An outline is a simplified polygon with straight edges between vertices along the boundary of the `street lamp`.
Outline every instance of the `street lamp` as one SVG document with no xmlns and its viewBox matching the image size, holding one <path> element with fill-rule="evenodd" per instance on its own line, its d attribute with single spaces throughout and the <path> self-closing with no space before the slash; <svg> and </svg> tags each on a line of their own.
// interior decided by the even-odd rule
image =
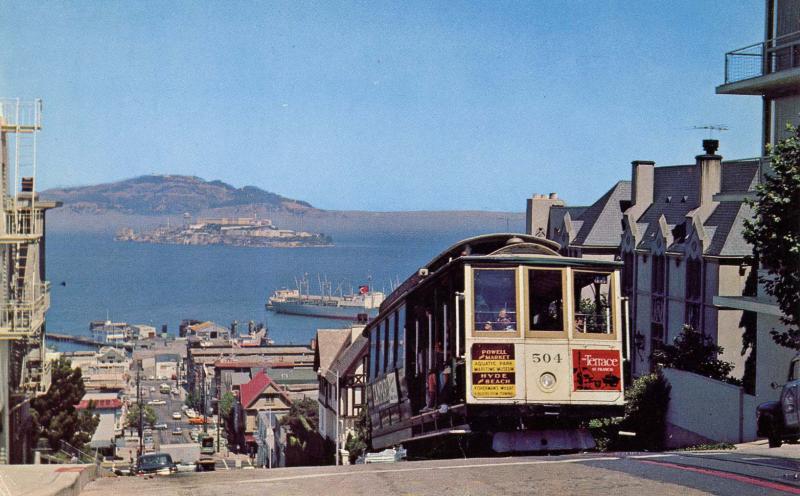
<svg viewBox="0 0 800 496">
<path fill-rule="evenodd" d="M 340 379 L 339 372 L 337 369 L 335 372 L 336 379 L 335 390 L 336 407 L 335 414 L 335 445 L 336 449 L 335 458 L 335 465 L 340 465 L 340 435 L 339 431 L 340 411 L 340 403 L 339 399 L 340 387 Z M 323 367 L 320 367 L 319 371 L 324 371 L 324 373 L 333 372 Z"/>
</svg>

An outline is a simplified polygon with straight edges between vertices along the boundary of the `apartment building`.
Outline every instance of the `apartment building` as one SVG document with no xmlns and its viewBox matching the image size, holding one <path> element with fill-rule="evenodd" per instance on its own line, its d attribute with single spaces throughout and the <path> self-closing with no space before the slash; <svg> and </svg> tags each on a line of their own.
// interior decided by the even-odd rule
<svg viewBox="0 0 800 496">
<path fill-rule="evenodd" d="M 775 143 L 786 136 L 786 123 L 800 125 L 800 0 L 766 0 L 764 39 L 742 48 L 725 53 L 724 83 L 716 88 L 716 94 L 760 96 L 762 101 L 762 142 L 766 153 L 766 146 Z M 714 297 L 713 302 L 717 307 L 750 312 L 756 316 L 757 342 L 755 393 L 758 401 L 778 399 L 779 391 L 771 387 L 772 383 L 783 383 L 786 378 L 786 370 L 794 351 L 775 345 L 769 333 L 774 330 L 781 331 L 784 327 L 780 320 L 782 314 L 775 301 L 765 293 L 763 286 L 759 284 L 755 294 L 739 295 L 721 295 Z M 760 174 L 769 174 L 769 162 L 763 159 Z M 760 267 L 758 276 L 765 276 L 767 272 Z"/>
<path fill-rule="evenodd" d="M 45 315 L 50 305 L 50 286 L 45 277 L 45 212 L 60 203 L 41 201 L 36 191 L 36 140 L 41 127 L 42 100 L 24 101 L 17 99 L 1 99 L 0 104 L 0 207 L 3 211 L 0 217 L 0 332 L 0 464 L 29 462 L 31 458 L 29 401 L 33 395 L 45 394 L 49 379 L 50 369 L 44 346 L 45 326 Z"/>
</svg>

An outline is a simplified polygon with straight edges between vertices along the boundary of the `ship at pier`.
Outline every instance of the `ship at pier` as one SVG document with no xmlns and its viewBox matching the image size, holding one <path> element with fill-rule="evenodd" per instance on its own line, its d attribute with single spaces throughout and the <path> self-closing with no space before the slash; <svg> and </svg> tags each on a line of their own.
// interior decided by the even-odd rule
<svg viewBox="0 0 800 496">
<path fill-rule="evenodd" d="M 277 313 L 327 318 L 366 321 L 376 316 L 380 305 L 385 297 L 384 292 L 372 291 L 368 285 L 359 286 L 359 292 L 346 295 L 335 295 L 330 293 L 330 283 L 321 283 L 321 294 L 310 294 L 307 281 L 303 280 L 299 282 L 296 289 L 278 289 L 267 299 L 266 308 Z"/>
</svg>

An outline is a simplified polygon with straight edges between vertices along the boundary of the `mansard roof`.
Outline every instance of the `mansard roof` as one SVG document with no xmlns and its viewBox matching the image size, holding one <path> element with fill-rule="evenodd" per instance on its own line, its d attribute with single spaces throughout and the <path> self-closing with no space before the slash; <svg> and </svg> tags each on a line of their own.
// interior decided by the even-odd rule
<svg viewBox="0 0 800 496">
<path fill-rule="evenodd" d="M 742 233 L 745 219 L 752 219 L 754 215 L 753 209 L 743 202 L 721 202 L 707 220 L 704 227 L 711 240 L 705 251 L 706 255 L 729 257 L 744 257 L 752 254 L 752 247 L 745 240 Z M 713 233 L 709 231 L 713 228 Z"/>
<path fill-rule="evenodd" d="M 558 225 L 568 214 L 571 221 L 572 233 L 571 244 L 589 246 L 600 246 L 615 247 L 619 245 L 622 232 L 622 214 L 630 202 L 631 190 L 631 181 L 619 181 L 594 203 L 587 207 L 566 207 L 554 206 L 550 212 L 550 219 L 551 225 Z"/>
<path fill-rule="evenodd" d="M 638 248 L 647 249 L 659 228 L 656 221 L 663 215 L 675 238 L 674 243 L 668 250 L 681 253 L 685 235 L 689 231 L 684 224 L 693 221 L 689 217 L 699 204 L 698 194 L 699 188 L 696 165 L 683 165 L 654 168 L 654 189 L 653 202 L 637 220 L 637 225 L 643 234 L 638 241 Z M 707 241 L 704 247 L 704 255 L 744 257 L 752 251 L 741 234 L 744 219 L 752 217 L 752 210 L 744 204 L 743 200 L 719 202 L 702 225 L 704 237 Z M 721 168 L 721 194 L 740 194 L 752 191 L 758 181 L 759 165 L 758 160 L 739 160 L 723 162 Z"/>
</svg>

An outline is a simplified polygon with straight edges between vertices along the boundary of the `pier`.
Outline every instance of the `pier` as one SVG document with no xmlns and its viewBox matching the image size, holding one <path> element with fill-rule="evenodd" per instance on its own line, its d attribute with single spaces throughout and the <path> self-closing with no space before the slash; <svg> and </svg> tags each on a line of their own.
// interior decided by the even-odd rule
<svg viewBox="0 0 800 496">
<path fill-rule="evenodd" d="M 46 335 L 46 339 L 50 341 L 61 342 L 66 342 L 83 345 L 97 347 L 109 346 L 131 348 L 131 344 L 120 345 L 119 343 L 114 343 L 98 341 L 88 336 L 81 336 L 47 332 Z"/>
</svg>

